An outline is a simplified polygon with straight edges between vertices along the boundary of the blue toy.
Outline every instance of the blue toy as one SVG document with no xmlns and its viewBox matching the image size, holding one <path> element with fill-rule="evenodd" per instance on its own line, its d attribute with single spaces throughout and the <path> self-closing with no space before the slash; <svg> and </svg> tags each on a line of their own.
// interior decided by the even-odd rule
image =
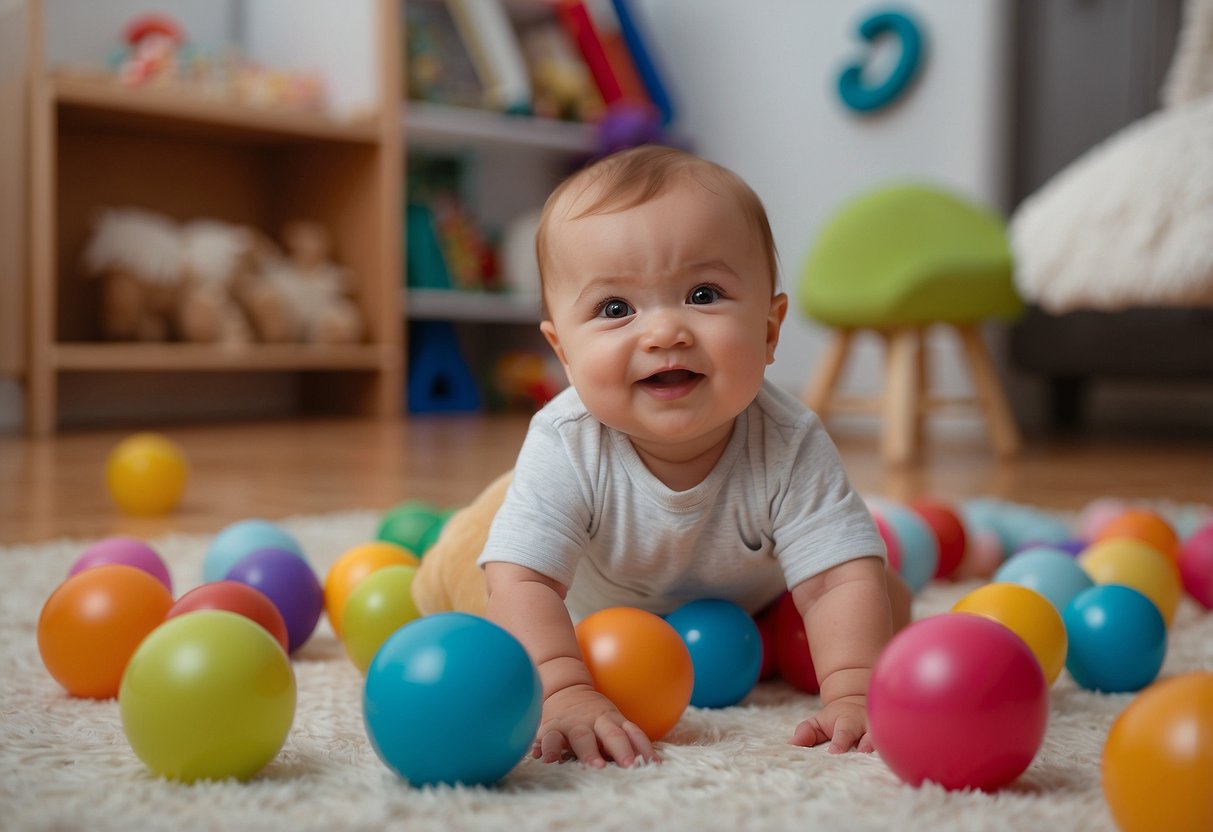
<svg viewBox="0 0 1213 832">
<path fill-rule="evenodd" d="M 231 569 L 241 559 L 257 550 L 272 548 L 289 550 L 303 558 L 302 546 L 291 535 L 272 522 L 261 519 L 248 519 L 231 524 L 223 529 L 213 538 L 206 552 L 203 569 L 203 580 L 207 583 L 224 580 Z"/>
<path fill-rule="evenodd" d="M 398 630 L 383 643 L 367 670 L 363 701 L 365 725 L 373 747 L 385 764 L 415 786 L 442 784 L 490 785 L 506 775 L 529 750 L 539 727 L 543 689 L 536 669 L 519 642 L 504 629 L 482 618 L 461 612 L 444 612 L 417 619 Z"/>
<path fill-rule="evenodd" d="M 666 616 L 666 620 L 679 634 L 690 652 L 694 675 L 690 704 L 697 707 L 720 708 L 737 704 L 749 693 L 757 681 L 762 664 L 763 650 L 761 635 L 753 618 L 738 605 L 727 600 L 705 599 L 687 603 Z"/>
<path fill-rule="evenodd" d="M 482 402 L 475 378 L 464 357 L 452 324 L 445 321 L 413 322 L 410 328 L 410 343 L 411 357 L 407 385 L 408 406 L 411 413 L 454 412 L 474 412 L 481 408 Z"/>
<path fill-rule="evenodd" d="M 1104 692 L 1132 692 L 1142 689 L 1154 680 L 1162 666 L 1166 651 L 1166 627 L 1160 610 L 1144 594 L 1122 585 L 1104 583 L 1078 593 L 1062 612 L 1068 638 L 1067 671 L 1082 688 Z"/>
<path fill-rule="evenodd" d="M 1049 546 L 1036 546 L 1025 549 L 1014 555 L 995 571 L 993 581 L 1020 584 L 1036 591 L 1045 596 L 1057 609 L 1059 613 L 1063 612 L 1072 599 L 1081 592 L 1094 586 L 1094 582 L 1071 555 L 1060 549 Z"/>
</svg>

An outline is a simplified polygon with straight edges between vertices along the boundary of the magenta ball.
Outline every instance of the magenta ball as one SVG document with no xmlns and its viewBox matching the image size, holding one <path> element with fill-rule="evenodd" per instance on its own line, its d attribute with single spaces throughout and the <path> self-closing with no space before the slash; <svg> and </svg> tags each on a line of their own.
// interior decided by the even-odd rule
<svg viewBox="0 0 1213 832">
<path fill-rule="evenodd" d="M 1207 609 L 1213 609 L 1213 522 L 1196 531 L 1181 544 L 1177 559 L 1183 585 L 1188 594 Z"/>
<path fill-rule="evenodd" d="M 172 593 L 171 578 L 166 564 L 153 549 L 141 541 L 132 538 L 119 536 L 104 539 L 94 544 L 84 551 L 69 570 L 69 577 L 92 567 L 109 564 L 116 564 L 132 566 L 153 576 Z"/>
<path fill-rule="evenodd" d="M 896 635 L 879 657 L 873 671 L 868 702 L 871 735 L 879 755 L 900 779 L 915 786 L 929 780 L 949 789 L 975 788 L 990 791 L 1011 782 L 1027 768 L 1040 747 L 1045 731 L 1049 707 L 1046 682 L 1039 663 L 1025 643 L 1003 625 L 981 616 L 951 613 L 926 618 L 912 624 Z"/>
<path fill-rule="evenodd" d="M 323 588 L 311 567 L 301 556 L 287 549 L 267 548 L 254 551 L 239 560 L 227 573 L 226 579 L 246 584 L 260 591 L 270 599 L 278 609 L 287 626 L 289 649 L 292 653 L 305 643 L 314 631 L 324 606 Z"/>
</svg>

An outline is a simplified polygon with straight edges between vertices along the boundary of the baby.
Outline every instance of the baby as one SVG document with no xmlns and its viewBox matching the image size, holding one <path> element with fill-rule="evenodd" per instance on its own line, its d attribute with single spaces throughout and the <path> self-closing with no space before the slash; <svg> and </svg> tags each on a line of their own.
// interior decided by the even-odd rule
<svg viewBox="0 0 1213 832">
<path fill-rule="evenodd" d="M 885 566 L 883 542 L 818 419 L 796 399 L 764 381 L 787 309 L 787 295 L 776 291 L 776 252 L 764 208 L 753 191 L 735 173 L 677 149 L 648 146 L 617 153 L 574 174 L 554 191 L 545 205 L 536 239 L 546 312 L 541 328 L 572 384 L 535 416 L 479 558 L 487 586 L 487 616 L 517 636 L 535 662 L 543 682 L 543 715 L 533 754 L 549 762 L 573 756 L 592 766 L 656 759 L 651 740 L 594 687 L 575 638 L 574 622 L 601 608 L 629 605 L 664 614 L 693 599 L 723 597 L 756 614 L 789 589 L 805 624 L 820 684 L 822 708 L 797 726 L 790 742 L 806 746 L 829 742 L 831 752 L 872 750 L 865 704 L 873 663 L 890 636 L 909 619 L 909 591 Z"/>
</svg>

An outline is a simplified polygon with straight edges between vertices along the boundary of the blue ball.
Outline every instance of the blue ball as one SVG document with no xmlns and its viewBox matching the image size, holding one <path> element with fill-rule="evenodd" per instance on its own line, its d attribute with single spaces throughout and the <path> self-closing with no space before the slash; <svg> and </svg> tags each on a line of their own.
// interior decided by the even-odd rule
<svg viewBox="0 0 1213 832">
<path fill-rule="evenodd" d="M 1155 679 L 1162 666 L 1166 651 L 1166 626 L 1157 606 L 1137 590 L 1117 584 L 1103 584 L 1087 589 L 1076 595 L 1062 613 L 1068 639 L 1067 670 L 1082 688 L 1106 692 L 1133 692 L 1144 688 Z"/>
<path fill-rule="evenodd" d="M 757 681 L 761 669 L 763 653 L 762 638 L 757 626 L 750 614 L 733 602 L 716 599 L 705 599 L 687 603 L 668 615 L 665 620 L 681 635 L 691 656 L 694 674 L 694 682 L 690 702 L 693 706 L 711 708 L 727 707 L 738 703 L 750 692 Z"/>
<path fill-rule="evenodd" d="M 999 567 L 993 577 L 993 582 L 1016 583 L 1034 590 L 1045 596 L 1057 609 L 1060 614 L 1073 598 L 1081 592 L 1094 586 L 1094 582 L 1072 556 L 1056 547 L 1046 546 L 1035 546 L 1017 553 Z"/>
<path fill-rule="evenodd" d="M 203 580 L 208 583 L 223 580 L 235 564 L 248 554 L 260 549 L 286 549 L 303 557 L 302 548 L 295 538 L 272 522 L 261 519 L 247 519 L 228 525 L 215 536 L 208 547 L 203 565 Z"/>
<path fill-rule="evenodd" d="M 901 549 L 900 574 L 914 593 L 921 591 L 933 578 L 938 567 L 939 557 L 939 543 L 934 531 L 917 513 L 903 505 L 891 502 L 881 501 L 873 504 L 877 512 L 889 523 Z"/>
<path fill-rule="evenodd" d="M 363 697 L 364 721 L 373 748 L 384 763 L 415 786 L 438 784 L 490 785 L 503 777 L 526 755 L 537 733 L 542 705 L 542 687 L 536 668 L 519 642 L 511 634 L 486 619 L 460 612 L 444 612 L 414 620 L 391 635 L 379 649 L 368 668 Z"/>
</svg>

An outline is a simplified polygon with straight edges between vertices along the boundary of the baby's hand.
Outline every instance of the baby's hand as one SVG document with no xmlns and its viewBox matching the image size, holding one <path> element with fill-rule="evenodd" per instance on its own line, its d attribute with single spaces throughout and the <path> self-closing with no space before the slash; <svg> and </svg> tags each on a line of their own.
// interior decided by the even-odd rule
<svg viewBox="0 0 1213 832">
<path fill-rule="evenodd" d="M 574 685 L 552 694 L 544 703 L 542 720 L 536 740 L 532 748 L 532 756 L 545 762 L 557 762 L 570 754 L 590 766 L 602 768 L 609 759 L 626 768 L 638 761 L 658 761 L 651 742 L 639 726 L 625 719 L 611 701 L 588 685 Z"/>
<path fill-rule="evenodd" d="M 832 701 L 816 714 L 798 725 L 790 741 L 793 745 L 814 746 L 830 740 L 829 753 L 842 753 L 856 746 L 858 751 L 867 753 L 873 751 L 874 747 L 869 733 L 866 709 L 866 696 L 847 696 Z"/>
</svg>

